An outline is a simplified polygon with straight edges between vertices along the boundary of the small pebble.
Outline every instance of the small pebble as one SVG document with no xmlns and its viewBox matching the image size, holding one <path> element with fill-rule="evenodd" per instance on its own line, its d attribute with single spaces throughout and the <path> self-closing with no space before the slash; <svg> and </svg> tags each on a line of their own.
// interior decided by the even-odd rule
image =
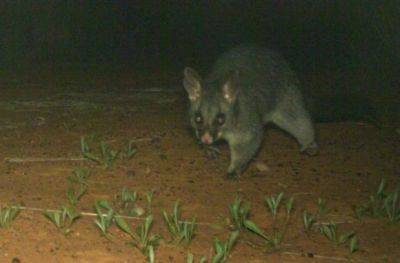
<svg viewBox="0 0 400 263">
<path fill-rule="evenodd" d="M 255 164 L 256 167 L 259 172 L 264 172 L 266 173 L 271 171 L 270 167 L 264 162 L 260 161 L 256 161 Z"/>
</svg>

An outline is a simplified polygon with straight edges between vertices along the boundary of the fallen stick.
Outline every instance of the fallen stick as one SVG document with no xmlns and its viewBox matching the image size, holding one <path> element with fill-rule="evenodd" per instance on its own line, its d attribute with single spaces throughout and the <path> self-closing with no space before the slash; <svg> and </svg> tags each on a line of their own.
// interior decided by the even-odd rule
<svg viewBox="0 0 400 263">
<path fill-rule="evenodd" d="M 128 141 L 132 143 L 137 143 L 150 141 L 162 139 L 162 136 L 158 135 L 153 135 L 155 136 L 149 137 L 135 138 Z M 121 140 L 115 139 L 109 139 L 111 140 L 107 140 L 106 143 L 113 143 Z"/>
<path fill-rule="evenodd" d="M 160 139 L 162 137 L 156 136 L 155 137 L 151 137 L 143 138 L 134 139 L 130 140 L 132 143 L 141 142 L 151 141 L 156 139 Z"/>
<path fill-rule="evenodd" d="M 337 261 L 342 261 L 349 262 L 350 260 L 346 258 L 342 257 L 335 257 L 325 256 L 321 255 L 313 254 L 308 255 L 307 253 L 291 252 L 283 252 L 282 255 L 301 256 L 299 257 L 313 258 L 326 260 Z"/>
<path fill-rule="evenodd" d="M 178 89 L 174 88 L 149 88 L 145 89 L 132 89 L 128 90 L 131 92 L 144 93 L 164 93 L 175 92 L 179 91 Z"/>
<path fill-rule="evenodd" d="M 39 162 L 56 162 L 75 161 L 87 161 L 87 159 L 82 157 L 68 157 L 50 158 L 30 157 L 26 157 L 28 158 L 6 158 L 4 161 L 8 163 L 20 163 Z"/>
<path fill-rule="evenodd" d="M 335 221 L 323 222 L 315 223 L 314 225 L 316 226 L 320 226 L 334 224 L 347 224 L 355 222 L 351 220 L 347 220 L 349 221 Z"/>
<path fill-rule="evenodd" d="M 45 212 L 45 211 L 52 212 L 62 212 L 61 210 L 55 209 L 46 209 L 30 207 L 20 206 L 11 206 L 11 208 L 16 208 L 16 209 L 32 211 Z M 80 212 L 80 215 L 85 216 L 93 217 L 97 217 L 98 215 L 97 213 L 87 212 Z M 116 216 L 118 217 L 128 219 L 143 220 L 143 218 L 137 217 L 128 216 L 120 215 Z M 106 216 L 106 214 L 103 214 L 103 216 Z"/>
<path fill-rule="evenodd" d="M 17 206 L 13 205 L 15 206 L 8 206 L 11 208 L 22 210 L 37 212 L 42 212 L 42 213 L 46 211 L 51 212 L 62 212 L 61 210 L 57 209 L 47 209 L 32 207 L 21 206 Z M 142 220 L 142 221 L 146 218 L 140 217 L 129 216 L 121 215 L 116 215 L 116 217 L 118 217 L 126 219 L 137 220 Z M 99 215 L 96 213 L 91 212 L 87 212 L 81 211 L 83 212 L 79 212 L 81 216 L 96 217 Z M 194 224 L 199 225 L 212 226 L 216 224 L 201 222 L 197 222 Z M 177 222 L 188 223 L 193 223 L 189 221 L 180 220 Z M 101 215 L 104 216 L 108 216 L 105 213 Z"/>
</svg>

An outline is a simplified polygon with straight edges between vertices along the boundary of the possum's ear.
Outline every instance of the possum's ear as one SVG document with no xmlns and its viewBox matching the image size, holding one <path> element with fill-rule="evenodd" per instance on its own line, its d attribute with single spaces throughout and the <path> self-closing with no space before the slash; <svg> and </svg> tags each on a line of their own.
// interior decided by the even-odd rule
<svg viewBox="0 0 400 263">
<path fill-rule="evenodd" d="M 193 69 L 187 66 L 184 70 L 184 74 L 183 85 L 187 92 L 190 101 L 193 102 L 199 99 L 201 95 L 201 78 L 197 72 Z"/>
<path fill-rule="evenodd" d="M 224 83 L 222 87 L 222 94 L 224 98 L 227 102 L 232 104 L 236 101 L 239 90 L 238 87 L 238 78 L 239 72 L 236 70 L 232 71 L 230 71 L 226 76 Z"/>
</svg>

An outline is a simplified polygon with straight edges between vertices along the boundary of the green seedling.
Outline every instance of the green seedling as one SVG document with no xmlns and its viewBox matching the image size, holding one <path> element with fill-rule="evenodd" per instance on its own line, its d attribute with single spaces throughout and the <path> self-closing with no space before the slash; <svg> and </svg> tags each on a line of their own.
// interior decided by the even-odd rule
<svg viewBox="0 0 400 263">
<path fill-rule="evenodd" d="M 7 227 L 8 227 L 11 223 L 18 215 L 20 211 L 20 208 L 15 206 L 11 207 L 6 206 L 4 207 L 0 206 L 0 228 Z"/>
<path fill-rule="evenodd" d="M 308 232 L 312 229 L 312 227 L 316 221 L 315 222 L 315 218 L 313 214 L 309 213 L 306 211 L 304 211 L 303 214 L 303 223 L 305 231 Z"/>
<path fill-rule="evenodd" d="M 129 191 L 125 186 L 122 190 L 121 195 L 121 200 L 124 207 L 126 207 L 131 203 L 135 203 L 137 199 L 137 194 L 134 190 L 133 192 Z"/>
<path fill-rule="evenodd" d="M 386 181 L 383 179 L 380 184 L 376 193 L 370 196 L 368 202 L 360 206 L 355 207 L 355 212 L 357 217 L 361 218 L 365 216 L 378 217 L 376 218 L 383 217 L 387 217 L 391 223 L 396 222 L 400 220 L 400 201 L 399 197 L 400 193 L 400 188 L 398 188 L 392 192 L 385 192 L 386 186 Z"/>
<path fill-rule="evenodd" d="M 244 226 L 249 230 L 252 232 L 253 232 L 261 237 L 268 242 L 270 241 L 270 238 L 263 232 L 259 226 L 252 221 L 250 220 L 245 220 L 244 222 Z"/>
<path fill-rule="evenodd" d="M 72 175 L 68 176 L 68 179 L 69 183 L 74 184 L 74 183 L 77 184 L 87 185 L 87 180 L 91 172 L 92 171 L 88 168 L 82 167 L 77 167 L 72 171 Z"/>
<path fill-rule="evenodd" d="M 96 155 L 92 153 L 84 137 L 81 137 L 81 152 L 84 158 L 91 160 L 97 163 L 102 165 L 106 168 L 108 168 L 112 167 L 118 156 L 120 152 L 120 151 L 110 149 L 108 145 L 104 142 L 100 142 L 100 156 L 96 156 Z"/>
<path fill-rule="evenodd" d="M 384 200 L 384 209 L 389 220 L 389 221 L 393 223 L 399 221 L 400 219 L 400 202 L 399 197 L 400 191 L 396 191 L 394 192 L 388 193 Z"/>
<path fill-rule="evenodd" d="M 328 223 L 330 224 L 326 224 L 322 225 L 320 229 L 321 233 L 322 233 L 337 246 L 338 246 L 344 243 L 348 240 L 355 236 L 355 235 L 354 231 L 350 231 L 350 232 L 339 235 L 338 236 L 337 229 L 337 225 L 333 223 Z"/>
<path fill-rule="evenodd" d="M 142 254 L 146 256 L 149 262 L 154 262 L 154 250 L 158 245 L 160 237 L 157 235 L 151 235 L 150 232 L 152 226 L 153 218 L 151 214 L 145 218 L 144 222 L 140 223 L 136 228 L 135 232 L 132 231 L 130 227 L 122 217 L 116 216 L 115 219 L 116 224 L 120 229 L 132 237 L 132 244 L 140 250 Z"/>
<path fill-rule="evenodd" d="M 284 193 L 280 193 L 275 198 L 274 196 L 266 197 L 265 200 L 270 212 L 273 217 L 273 222 L 272 227 L 273 229 L 272 234 L 268 235 L 259 227 L 258 228 L 257 224 L 250 220 L 244 220 L 244 224 L 245 228 L 263 238 L 267 245 L 273 248 L 278 248 L 281 243 L 282 242 L 288 228 L 289 223 L 291 214 L 293 210 L 294 204 L 294 198 L 292 197 L 286 200 L 285 204 L 286 218 L 282 224 L 277 221 L 277 216 L 279 209 L 279 207 L 282 202 Z"/>
<path fill-rule="evenodd" d="M 91 151 L 88 144 L 85 139 L 85 137 L 81 137 L 81 152 L 84 158 L 85 158 L 92 161 L 96 162 L 97 164 L 101 164 L 101 162 L 100 158 L 94 155 Z"/>
<path fill-rule="evenodd" d="M 317 199 L 318 215 L 320 216 L 324 215 L 328 212 L 327 205 L 325 200 L 321 198 L 319 198 Z"/>
<path fill-rule="evenodd" d="M 128 145 L 125 150 L 121 153 L 121 157 L 125 160 L 130 160 L 137 152 L 136 146 L 135 148 L 134 145 L 134 141 L 132 140 L 131 139 L 128 143 Z"/>
<path fill-rule="evenodd" d="M 290 218 L 290 216 L 293 210 L 294 199 L 292 196 L 291 198 L 287 200 L 285 204 L 286 212 L 286 221 L 288 222 Z"/>
<path fill-rule="evenodd" d="M 247 219 L 244 223 L 246 228 L 252 232 L 256 234 L 265 240 L 267 245 L 273 248 L 278 248 L 282 241 L 283 240 L 284 232 L 276 231 L 273 232 L 272 236 L 268 236 L 259 226 L 252 221 L 248 220 Z"/>
<path fill-rule="evenodd" d="M 146 193 L 147 207 L 147 214 L 150 215 L 152 211 L 152 204 L 153 196 L 154 192 L 152 191 L 150 191 Z"/>
<path fill-rule="evenodd" d="M 186 259 L 186 262 L 189 263 L 195 263 L 194 256 L 192 253 L 188 252 Z M 204 256 L 202 256 L 199 261 L 199 263 L 205 263 L 207 262 L 207 258 Z"/>
<path fill-rule="evenodd" d="M 276 196 L 269 196 L 265 197 L 265 201 L 269 210 L 275 219 L 277 215 L 279 208 L 279 206 L 283 198 L 283 192 L 282 192 Z"/>
<path fill-rule="evenodd" d="M 114 217 L 114 211 L 106 200 L 97 200 L 95 203 L 95 208 L 97 215 L 97 220 L 96 218 L 94 222 L 95 222 L 96 226 L 98 226 L 102 233 L 105 237 L 108 237 L 108 230 L 109 228 L 112 224 Z"/>
<path fill-rule="evenodd" d="M 186 262 L 189 263 L 194 263 L 194 255 L 191 253 L 189 251 L 186 258 Z"/>
<path fill-rule="evenodd" d="M 273 248 L 278 248 L 281 243 L 282 243 L 283 239 L 283 233 L 278 231 L 274 231 L 272 235 L 268 244 Z"/>
<path fill-rule="evenodd" d="M 233 226 L 234 230 L 240 230 L 245 227 L 244 226 L 244 221 L 248 219 L 250 210 L 250 205 L 247 203 L 243 204 L 240 197 L 236 197 L 235 201 L 231 204 L 229 206 L 230 213 L 231 215 L 231 219 Z"/>
<path fill-rule="evenodd" d="M 151 244 L 148 248 L 147 258 L 149 263 L 154 263 L 155 261 L 155 255 L 154 248 Z"/>
<path fill-rule="evenodd" d="M 182 242 L 189 244 L 193 238 L 196 227 L 195 218 L 190 222 L 185 221 L 180 218 L 179 202 L 175 202 L 171 216 L 165 211 L 163 211 L 163 217 L 164 221 L 167 226 L 173 241 L 178 244 Z"/>
<path fill-rule="evenodd" d="M 249 230 L 254 233 L 263 238 L 268 243 L 270 242 L 271 238 L 267 236 L 264 232 L 257 224 L 250 220 L 245 220 L 243 223 L 247 230 Z"/>
<path fill-rule="evenodd" d="M 371 195 L 368 202 L 360 206 L 355 208 L 356 216 L 360 218 L 366 216 L 378 217 L 382 217 L 384 214 L 383 208 L 384 208 L 383 202 L 384 204 L 385 195 L 386 181 L 383 179 L 381 182 L 375 195 Z"/>
<path fill-rule="evenodd" d="M 66 193 L 67 197 L 68 200 L 71 206 L 76 207 L 77 204 L 82 197 L 87 191 L 87 185 L 81 184 L 78 187 L 78 189 L 75 189 L 72 185 L 68 188 Z"/>
<path fill-rule="evenodd" d="M 215 255 L 212 257 L 211 262 L 214 263 L 222 263 L 227 261 L 232 250 L 234 246 L 235 245 L 239 235 L 239 231 L 232 231 L 230 235 L 228 240 L 226 242 L 222 242 L 221 240 L 216 237 L 214 239 L 214 245 Z"/>
<path fill-rule="evenodd" d="M 110 149 L 108 145 L 104 142 L 101 142 L 100 145 L 101 150 L 101 154 L 103 161 L 103 163 L 107 168 L 112 167 L 113 164 L 117 158 L 119 154 L 119 151 Z"/>
<path fill-rule="evenodd" d="M 124 187 L 121 192 L 120 196 L 118 195 L 115 197 L 116 201 L 120 206 L 121 207 L 121 211 L 119 212 L 126 211 L 129 216 L 133 216 L 135 217 L 143 215 L 145 213 L 144 209 L 136 205 L 137 197 L 137 193 L 134 191 L 132 192 L 128 190 L 128 189 Z"/>
<path fill-rule="evenodd" d="M 357 236 L 354 235 L 350 240 L 349 245 L 350 254 L 352 254 L 359 250 L 359 246 Z"/>
<path fill-rule="evenodd" d="M 71 207 L 64 207 L 60 210 L 45 210 L 43 213 L 45 216 L 47 218 L 59 229 L 65 234 L 67 234 L 71 232 L 71 227 L 74 222 L 81 216 L 80 214 L 75 208 Z"/>
</svg>

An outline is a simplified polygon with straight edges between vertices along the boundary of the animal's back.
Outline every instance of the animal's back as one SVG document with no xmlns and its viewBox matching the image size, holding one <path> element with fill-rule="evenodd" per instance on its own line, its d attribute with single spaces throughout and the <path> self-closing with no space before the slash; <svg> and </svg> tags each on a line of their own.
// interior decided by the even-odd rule
<svg viewBox="0 0 400 263">
<path fill-rule="evenodd" d="M 223 54 L 215 63 L 210 74 L 207 79 L 212 80 L 224 78 L 227 73 L 231 71 L 238 71 L 239 74 L 238 81 L 241 103 L 245 107 L 262 115 L 267 114 L 275 109 L 280 101 L 282 101 L 284 96 L 294 90 L 297 94 L 298 82 L 297 77 L 288 64 L 279 54 L 267 48 L 255 46 L 239 46 Z"/>
</svg>

